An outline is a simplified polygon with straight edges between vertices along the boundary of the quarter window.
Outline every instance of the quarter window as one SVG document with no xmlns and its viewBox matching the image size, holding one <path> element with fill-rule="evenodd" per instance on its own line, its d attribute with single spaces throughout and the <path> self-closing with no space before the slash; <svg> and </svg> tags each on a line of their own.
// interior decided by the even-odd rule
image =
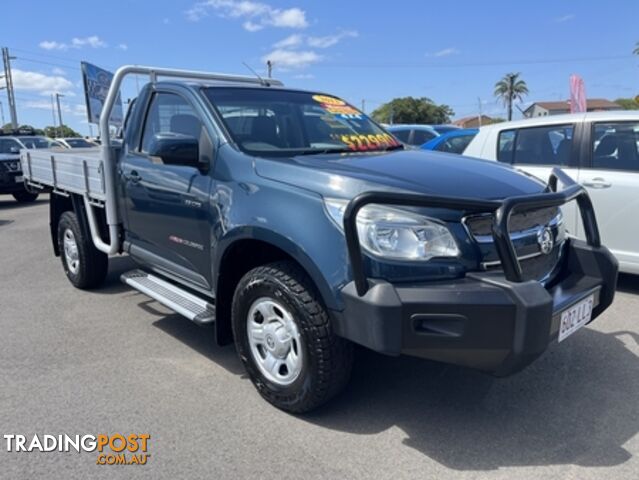
<svg viewBox="0 0 639 480">
<path fill-rule="evenodd" d="M 593 154 L 592 159 L 592 167 L 596 169 L 610 170 L 639 171 L 639 123 L 627 122 L 621 122 L 617 123 L 599 123 L 594 126 L 592 150 Z"/>
</svg>

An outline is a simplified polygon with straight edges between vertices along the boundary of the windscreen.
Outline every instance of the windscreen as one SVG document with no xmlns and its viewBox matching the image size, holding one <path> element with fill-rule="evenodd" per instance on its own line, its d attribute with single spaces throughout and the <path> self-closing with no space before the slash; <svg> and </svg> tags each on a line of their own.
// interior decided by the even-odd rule
<svg viewBox="0 0 639 480">
<path fill-rule="evenodd" d="M 40 137 L 34 136 L 36 137 L 19 137 L 20 141 L 24 144 L 27 149 L 46 149 L 51 147 L 51 141 L 44 137 Z"/>
<path fill-rule="evenodd" d="M 221 117 L 233 139 L 241 149 L 249 153 L 269 156 L 341 152 L 368 152 L 403 148 L 395 138 L 369 119 L 366 115 L 339 98 L 316 93 L 259 88 L 225 88 L 215 87 L 204 89 L 205 93 Z"/>
</svg>

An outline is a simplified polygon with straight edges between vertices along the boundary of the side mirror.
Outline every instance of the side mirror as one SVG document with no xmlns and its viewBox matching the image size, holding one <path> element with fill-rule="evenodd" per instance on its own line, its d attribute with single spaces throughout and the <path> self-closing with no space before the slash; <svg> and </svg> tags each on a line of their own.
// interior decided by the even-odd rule
<svg viewBox="0 0 639 480">
<path fill-rule="evenodd" d="M 198 139 L 186 135 L 171 133 L 154 134 L 148 152 L 149 156 L 158 157 L 164 164 L 171 165 L 179 165 L 197 167 L 199 166 L 199 143 Z"/>
</svg>

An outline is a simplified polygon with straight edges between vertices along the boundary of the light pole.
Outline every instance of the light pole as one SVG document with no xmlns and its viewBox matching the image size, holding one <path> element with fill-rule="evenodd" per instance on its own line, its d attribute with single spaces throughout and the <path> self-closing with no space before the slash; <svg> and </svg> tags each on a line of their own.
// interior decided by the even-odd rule
<svg viewBox="0 0 639 480">
<path fill-rule="evenodd" d="M 0 121 L 1 119 L 0 130 L 5 123 L 4 111 L 3 108 L 3 104 L 1 100 L 0 102 Z"/>
<path fill-rule="evenodd" d="M 55 93 L 56 98 L 57 108 L 58 113 L 59 127 L 59 136 L 62 137 L 63 135 L 63 124 L 61 110 L 60 101 L 60 97 L 64 97 L 64 95 L 59 93 Z"/>
</svg>

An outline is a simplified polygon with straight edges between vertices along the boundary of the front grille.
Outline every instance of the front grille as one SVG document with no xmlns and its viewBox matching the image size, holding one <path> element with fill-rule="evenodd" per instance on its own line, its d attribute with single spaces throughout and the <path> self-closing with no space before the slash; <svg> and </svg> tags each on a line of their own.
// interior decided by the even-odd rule
<svg viewBox="0 0 639 480">
<path fill-rule="evenodd" d="M 555 207 L 548 208 L 516 211 L 511 214 L 509 221 L 509 231 L 511 235 L 516 234 L 550 224 L 559 214 L 559 209 Z M 465 223 L 470 233 L 474 236 L 476 240 L 481 241 L 486 237 L 492 238 L 492 228 L 493 214 L 486 214 L 484 215 L 473 216 L 465 218 Z"/>
<path fill-rule="evenodd" d="M 559 208 L 555 207 L 550 208 L 521 210 L 512 212 L 509 223 L 509 232 L 522 269 L 522 280 L 531 280 L 544 281 L 548 280 L 560 259 L 564 236 L 563 227 Z M 478 215 L 466 217 L 463 222 L 472 238 L 478 243 L 482 258 L 480 267 L 489 271 L 501 271 L 501 263 L 494 246 L 492 234 L 493 214 Z M 537 238 L 539 232 L 546 227 L 550 228 L 554 242 L 554 248 L 548 253 L 542 253 Z"/>
<path fill-rule="evenodd" d="M 18 160 L 3 160 L 5 161 L 0 161 L 0 167 L 1 171 L 10 172 L 19 172 L 21 168 L 20 161 Z"/>
</svg>

